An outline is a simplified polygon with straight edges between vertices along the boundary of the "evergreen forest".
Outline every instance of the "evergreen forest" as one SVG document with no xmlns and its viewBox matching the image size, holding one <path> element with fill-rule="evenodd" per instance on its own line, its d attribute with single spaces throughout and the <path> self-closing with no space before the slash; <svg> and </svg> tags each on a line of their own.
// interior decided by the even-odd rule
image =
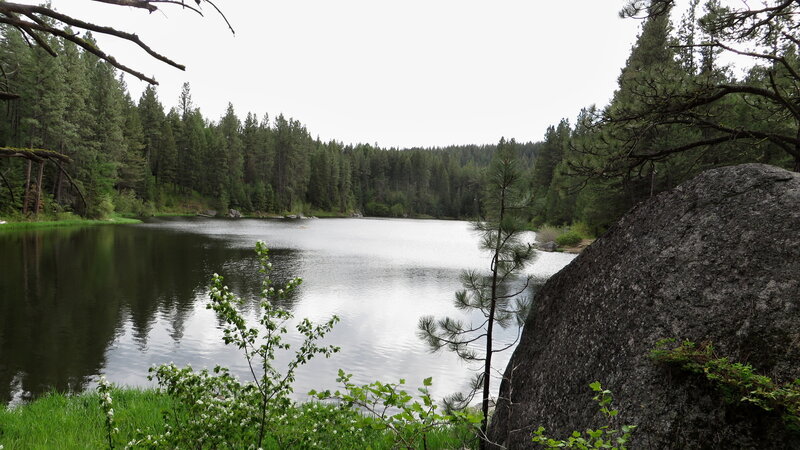
<svg viewBox="0 0 800 450">
<path fill-rule="evenodd" d="M 150 85 L 138 99 L 131 98 L 121 73 L 110 64 L 58 37 L 42 35 L 57 57 L 28 42 L 16 27 L 0 26 L 0 90 L 9 94 L 1 104 L 0 147 L 6 156 L 35 148 L 65 156 L 61 163 L 51 159 L 0 158 L 0 215 L 13 216 L 70 212 L 89 217 L 105 217 L 115 213 L 130 215 L 236 209 L 254 215 L 297 213 L 405 217 L 472 218 L 481 216 L 482 175 L 497 146 L 483 145 L 401 149 L 320 140 L 297 119 L 249 112 L 241 117 L 230 103 L 223 117 L 207 118 L 194 104 L 188 82 L 179 93 L 160 93 Z M 800 170 L 798 92 L 798 58 L 792 28 L 792 5 L 735 20 L 717 0 L 692 0 L 680 19 L 672 12 L 673 1 L 630 2 L 620 14 L 643 19 L 640 34 L 618 79 L 618 87 L 607 106 L 588 105 L 572 119 L 562 119 L 548 129 L 540 142 L 517 143 L 533 201 L 532 225 L 585 223 L 600 233 L 637 202 L 674 187 L 707 168 L 756 161 Z M 731 65 L 724 55 L 732 53 L 747 58 L 746 70 Z M 158 95 L 178 98 L 176 107 L 166 110 Z M 771 13 L 767 22 L 754 20 Z M 27 194 L 37 187 L 37 199 Z"/>
<path fill-rule="evenodd" d="M 247 113 L 242 121 L 230 104 L 224 116 L 212 121 L 194 106 L 188 82 L 178 94 L 178 107 L 166 111 L 154 86 L 148 86 L 137 101 L 131 98 L 117 69 L 70 44 L 53 39 L 49 43 L 61 54 L 55 58 L 35 46 L 30 48 L 17 30 L 4 27 L 0 49 L 7 85 L 20 98 L 3 103 L 0 146 L 10 149 L 28 148 L 53 150 L 69 157 L 72 163 L 64 167 L 76 184 L 74 189 L 55 165 L 45 165 L 42 182 L 44 198 L 40 209 L 67 210 L 93 217 L 103 217 L 115 211 L 134 214 L 176 210 L 179 206 L 226 211 L 231 208 L 251 213 L 326 212 L 345 214 L 357 212 L 373 216 L 424 216 L 462 218 L 479 216 L 480 171 L 490 162 L 495 146 L 466 146 L 430 149 L 386 149 L 366 144 L 353 145 L 320 141 L 297 119 Z M 1 188 L 0 209 L 4 214 L 24 209 L 27 161 L 5 158 L 0 159 Z M 537 145 L 527 144 L 520 146 L 529 164 Z M 85 196 L 85 208 L 78 191 Z"/>
</svg>

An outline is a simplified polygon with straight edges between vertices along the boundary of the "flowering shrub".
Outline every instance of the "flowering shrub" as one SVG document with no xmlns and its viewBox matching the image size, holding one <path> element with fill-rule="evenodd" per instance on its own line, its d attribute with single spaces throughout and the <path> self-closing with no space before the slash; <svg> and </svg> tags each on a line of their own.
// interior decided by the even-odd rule
<svg viewBox="0 0 800 450">
<path fill-rule="evenodd" d="M 339 319 L 335 316 L 325 323 L 315 325 L 305 318 L 296 325 L 296 330 L 305 338 L 283 371 L 274 366 L 277 351 L 290 350 L 290 345 L 282 340 L 287 332 L 286 324 L 292 317 L 291 313 L 273 303 L 286 297 L 300 285 L 302 280 L 296 277 L 276 291 L 270 276 L 272 269 L 266 244 L 260 241 L 256 244 L 256 251 L 264 278 L 262 282 L 259 325 L 251 327 L 237 308 L 243 301 L 223 285 L 223 277 L 214 274 L 210 291 L 211 301 L 207 308 L 213 309 L 224 323 L 223 339 L 226 344 L 234 345 L 242 351 L 248 363 L 253 378 L 244 383 L 231 374 L 228 369 L 218 366 L 211 371 L 205 370 L 197 372 L 190 367 L 180 369 L 171 363 L 152 368 L 150 378 L 157 380 L 160 387 L 175 400 L 176 408 L 165 415 L 166 432 L 156 435 L 141 435 L 129 442 L 129 446 L 190 447 L 198 446 L 202 448 L 231 447 L 237 448 L 262 447 L 265 440 L 274 441 L 279 447 L 284 448 L 300 444 L 311 445 L 307 434 L 290 432 L 294 428 L 285 426 L 287 417 L 293 417 L 300 408 L 290 397 L 296 369 L 318 355 L 329 357 L 340 350 L 337 346 L 320 346 L 317 342 L 327 334 Z"/>
<path fill-rule="evenodd" d="M 105 416 L 105 425 L 108 444 L 110 449 L 114 449 L 114 435 L 119 433 L 119 429 L 115 426 L 113 404 L 113 400 L 111 394 L 111 386 L 106 379 L 105 376 L 101 376 L 98 385 L 98 391 L 100 395 L 100 402 L 101 408 L 104 412 Z"/>
<path fill-rule="evenodd" d="M 368 413 L 362 417 L 361 425 L 383 432 L 388 431 L 394 438 L 394 445 L 406 448 L 428 448 L 428 435 L 433 431 L 439 431 L 446 427 L 452 426 L 455 431 L 473 431 L 469 437 L 460 437 L 462 442 L 477 435 L 477 426 L 481 421 L 482 416 L 468 411 L 456 411 L 451 414 L 441 414 L 437 412 L 438 407 L 431 397 L 428 389 L 432 384 L 432 378 L 423 379 L 423 387 L 419 388 L 420 396 L 418 401 L 402 388 L 406 381 L 400 378 L 399 383 L 388 383 L 374 382 L 367 385 L 359 386 L 351 382 L 352 374 L 346 374 L 340 369 L 337 381 L 343 384 L 345 392 L 338 391 L 309 392 L 320 400 L 335 400 L 341 405 L 353 405 Z"/>
<path fill-rule="evenodd" d="M 276 290 L 270 276 L 272 269 L 266 244 L 258 241 L 256 248 L 263 280 L 260 295 L 260 314 L 257 326 L 250 326 L 238 310 L 243 301 L 223 285 L 223 278 L 214 273 L 210 290 L 211 301 L 207 307 L 215 311 L 224 324 L 223 341 L 243 351 L 253 378 L 242 382 L 226 368 L 218 366 L 211 370 L 195 370 L 189 366 L 182 369 L 171 363 L 151 368 L 149 378 L 157 381 L 161 391 L 172 399 L 172 408 L 164 413 L 164 431 L 157 433 L 139 430 L 125 448 L 367 448 L 388 441 L 407 448 L 428 448 L 428 437 L 433 432 L 451 431 L 462 433 L 455 440 L 460 444 L 475 437 L 475 426 L 482 416 L 460 412 L 441 416 L 428 391 L 432 379 L 426 379 L 418 401 L 400 387 L 405 382 L 385 384 L 378 382 L 358 387 L 350 382 L 351 376 L 340 370 L 338 381 L 344 385 L 345 391 L 311 393 L 317 401 L 299 404 L 291 399 L 296 370 L 317 355 L 328 357 L 339 351 L 339 347 L 322 345 L 318 342 L 330 331 L 339 319 L 335 316 L 323 324 L 315 324 L 304 318 L 294 327 L 304 339 L 282 371 L 274 365 L 277 352 L 293 350 L 282 339 L 288 332 L 286 324 L 292 317 L 290 312 L 276 305 L 277 301 L 285 298 L 303 282 L 297 277 Z M 106 414 L 109 447 L 113 448 L 113 436 L 119 431 L 114 425 L 110 388 L 103 377 L 100 384 L 101 405 Z"/>
</svg>

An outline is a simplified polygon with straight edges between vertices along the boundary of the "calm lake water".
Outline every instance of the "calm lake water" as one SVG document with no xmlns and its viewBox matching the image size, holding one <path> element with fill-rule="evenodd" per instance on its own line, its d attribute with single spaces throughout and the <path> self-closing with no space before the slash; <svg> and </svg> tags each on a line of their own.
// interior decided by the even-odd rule
<svg viewBox="0 0 800 450">
<path fill-rule="evenodd" d="M 250 300 L 243 311 L 254 320 L 260 281 L 253 249 L 256 239 L 268 242 L 277 280 L 300 276 L 305 281 L 286 305 L 297 319 L 324 321 L 334 314 L 342 318 L 325 342 L 343 347 L 332 359 L 316 359 L 299 370 L 294 392 L 299 400 L 311 389 L 333 388 L 339 367 L 352 374 L 355 382 L 407 380 L 411 390 L 431 375 L 436 398 L 467 388 L 474 369 L 447 352 L 431 354 L 415 333 L 420 315 L 461 316 L 452 305 L 455 291 L 461 288 L 459 277 L 464 269 L 487 270 L 489 256 L 478 249 L 478 239 L 467 222 L 360 219 L 296 220 L 236 220 L 185 218 L 153 220 L 140 225 L 40 230 L 0 234 L 0 404 L 19 403 L 52 389 L 77 392 L 92 387 L 100 373 L 113 383 L 136 386 L 153 386 L 146 378 L 150 366 L 168 362 L 200 368 L 226 365 L 245 380 L 250 372 L 236 348 L 223 345 L 220 324 L 213 312 L 206 309 L 209 279 L 214 272 L 221 274 L 233 291 Z M 527 271 L 542 280 L 572 261 L 572 254 L 541 253 Z M 511 353 L 497 357 L 497 367 L 502 370 Z M 502 339 L 514 340 L 516 330 L 501 332 Z M 298 342 L 292 334 L 288 342 Z"/>
</svg>

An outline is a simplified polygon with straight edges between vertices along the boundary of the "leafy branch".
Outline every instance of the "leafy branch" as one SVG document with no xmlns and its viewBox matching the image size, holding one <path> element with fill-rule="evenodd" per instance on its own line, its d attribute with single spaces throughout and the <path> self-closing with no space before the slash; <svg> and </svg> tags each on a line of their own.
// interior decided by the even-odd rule
<svg viewBox="0 0 800 450">
<path fill-rule="evenodd" d="M 372 420 L 366 423 L 374 429 L 389 432 L 395 437 L 396 443 L 407 449 L 422 448 L 429 449 L 428 435 L 432 432 L 450 426 L 465 425 L 477 432 L 477 427 L 483 417 L 470 411 L 454 411 L 448 414 L 441 414 L 436 411 L 439 407 L 433 400 L 429 391 L 432 381 L 430 377 L 423 380 L 423 387 L 418 389 L 420 396 L 419 401 L 402 388 L 405 383 L 405 379 L 400 379 L 398 383 L 383 383 L 378 381 L 360 386 L 351 382 L 352 374 L 347 374 L 340 368 L 337 380 L 344 388 L 344 392 L 337 390 L 333 392 L 328 390 L 321 392 L 311 391 L 309 394 L 322 401 L 334 400 L 341 404 L 355 406 L 366 412 Z M 453 427 L 458 429 L 463 427 Z"/>
<path fill-rule="evenodd" d="M 224 322 L 223 341 L 240 349 L 247 361 L 252 380 L 246 383 L 240 381 L 226 368 L 218 366 L 213 369 L 213 374 L 206 370 L 196 372 L 190 367 L 181 369 L 172 364 L 165 364 L 151 369 L 151 378 L 158 378 L 159 385 L 172 397 L 178 399 L 179 408 L 171 413 L 166 434 L 135 439 L 130 445 L 162 445 L 179 447 L 197 445 L 210 448 L 254 442 L 260 448 L 266 440 L 275 440 L 283 449 L 309 437 L 291 432 L 279 426 L 279 422 L 298 407 L 291 399 L 297 369 L 316 356 L 331 357 L 340 347 L 318 344 L 340 319 L 335 316 L 323 324 L 314 324 L 307 319 L 300 320 L 295 327 L 303 339 L 299 347 L 295 349 L 283 372 L 274 366 L 277 353 L 293 350 L 283 339 L 288 332 L 286 325 L 293 315 L 275 304 L 292 293 L 303 281 L 296 277 L 276 290 L 271 277 L 272 266 L 266 244 L 260 241 L 255 244 L 262 278 L 259 325 L 251 327 L 239 310 L 244 300 L 234 294 L 224 285 L 222 276 L 214 274 L 210 291 L 211 302 L 207 306 Z M 242 440 L 234 443 L 233 438 Z"/>
<path fill-rule="evenodd" d="M 752 404 L 765 411 L 777 411 L 788 428 L 800 431 L 800 378 L 790 382 L 779 383 L 766 376 L 758 374 L 750 364 L 735 362 L 726 357 L 720 357 L 715 353 L 713 345 L 709 342 L 699 344 L 686 340 L 673 347 L 677 339 L 665 339 L 658 342 L 650 355 L 653 360 L 663 364 L 677 366 L 686 371 L 703 375 L 717 388 L 722 391 L 724 400 L 730 404 Z"/>
<path fill-rule="evenodd" d="M 534 433 L 533 442 L 550 449 L 559 448 L 577 448 L 583 450 L 602 448 L 616 450 L 626 450 L 636 425 L 623 425 L 619 430 L 612 427 L 612 423 L 618 415 L 618 410 L 611 408 L 613 398 L 610 390 L 603 389 L 600 382 L 595 381 L 588 386 L 597 394 L 593 398 L 598 404 L 600 413 L 608 419 L 609 424 L 596 429 L 588 429 L 583 432 L 573 431 L 570 437 L 564 440 L 558 440 L 545 436 L 545 427 L 539 427 Z"/>
</svg>

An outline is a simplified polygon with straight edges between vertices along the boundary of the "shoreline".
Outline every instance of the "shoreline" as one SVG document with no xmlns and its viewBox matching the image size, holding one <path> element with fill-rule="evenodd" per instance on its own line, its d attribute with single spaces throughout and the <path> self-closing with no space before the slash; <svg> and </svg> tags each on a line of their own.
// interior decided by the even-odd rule
<svg viewBox="0 0 800 450">
<path fill-rule="evenodd" d="M 76 394 L 65 394 L 54 391 L 30 401 L 10 407 L 0 407 L 0 422 L 2 429 L 0 436 L 0 449 L 33 448 L 51 448 L 56 442 L 59 448 L 108 448 L 107 413 L 101 405 L 101 394 L 97 389 Z M 353 419 L 353 410 L 349 413 L 338 412 L 333 403 L 323 403 L 312 400 L 291 405 L 285 412 L 285 420 L 274 426 L 270 434 L 295 434 L 300 432 L 317 442 L 331 444 L 333 448 L 372 448 L 376 450 L 389 450 L 397 447 L 397 438 L 389 431 L 380 427 L 380 420 L 361 419 L 373 426 L 354 428 L 351 420 L 344 424 L 343 419 Z M 164 418 L 167 411 L 176 414 L 185 414 L 174 398 L 157 389 L 112 385 L 110 391 L 113 407 L 112 413 L 115 429 L 113 440 L 116 447 L 121 448 L 132 439 L 145 434 L 157 435 L 166 431 Z M 444 425 L 428 430 L 426 441 L 430 448 L 475 448 L 463 445 L 469 438 L 470 428 L 462 425 L 458 430 Z M 263 449 L 281 450 L 285 447 L 268 434 L 263 443 Z M 290 448 L 308 448 L 302 443 L 296 443 Z M 234 431 L 231 437 L 238 438 L 240 432 Z"/>
<path fill-rule="evenodd" d="M 6 231 L 25 231 L 35 229 L 48 228 L 73 227 L 107 225 L 135 224 L 142 223 L 142 220 L 136 219 L 122 217 L 116 217 L 109 219 L 78 219 L 56 220 L 21 222 L 8 222 L 0 225 L 0 233 Z"/>
<path fill-rule="evenodd" d="M 206 217 L 196 213 L 158 213 L 151 216 L 139 218 L 132 218 L 117 216 L 107 219 L 94 219 L 74 218 L 59 220 L 25 221 L 18 222 L 12 221 L 5 222 L 0 218 L 0 235 L 4 232 L 26 231 L 38 229 L 78 227 L 109 225 L 119 225 L 140 224 L 150 217 L 155 218 L 177 218 Z M 356 216 L 346 213 L 317 212 L 315 216 L 304 216 L 303 219 L 339 219 L 355 217 L 377 219 L 393 218 L 394 217 L 362 216 Z M 247 214 L 240 218 L 245 219 L 287 219 L 286 215 L 255 215 Z M 415 217 L 404 217 L 405 219 L 422 220 L 468 220 L 455 218 L 439 218 L 428 216 L 419 216 Z M 211 218 L 227 219 L 227 217 L 213 217 Z"/>
<path fill-rule="evenodd" d="M 594 238 L 592 239 L 584 239 L 578 244 L 574 246 L 568 246 L 558 247 L 558 251 L 566 253 L 575 254 L 580 254 L 590 245 L 597 239 Z"/>
</svg>

